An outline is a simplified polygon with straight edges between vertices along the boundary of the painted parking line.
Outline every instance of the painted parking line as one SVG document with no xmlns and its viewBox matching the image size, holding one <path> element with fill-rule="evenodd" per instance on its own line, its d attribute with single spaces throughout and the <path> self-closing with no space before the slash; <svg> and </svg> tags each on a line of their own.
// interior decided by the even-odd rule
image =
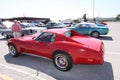
<svg viewBox="0 0 120 80">
<path fill-rule="evenodd" d="M 3 80 L 14 80 L 14 79 L 6 75 L 0 73 L 0 80 L 2 79 Z"/>
<path fill-rule="evenodd" d="M 13 70 L 20 73 L 27 75 L 29 75 L 31 77 L 42 80 L 48 80 L 47 78 L 50 77 L 49 78 L 49 79 L 50 80 L 57 80 L 52 77 L 48 75 L 43 73 L 38 73 L 42 75 L 40 76 L 37 75 L 39 74 L 35 75 L 37 74 L 32 74 L 24 70 L 18 69 L 4 64 L 0 63 L 0 66 L 4 67 L 8 69 Z M 47 77 L 46 79 L 45 76 Z M 4 80 L 4 79 L 3 78 L 3 80 Z M 9 79 L 8 78 L 8 80 L 9 80 Z"/>
<path fill-rule="evenodd" d="M 115 54 L 120 55 L 120 52 L 115 52 L 109 51 L 105 51 L 105 53 L 111 54 Z"/>
</svg>

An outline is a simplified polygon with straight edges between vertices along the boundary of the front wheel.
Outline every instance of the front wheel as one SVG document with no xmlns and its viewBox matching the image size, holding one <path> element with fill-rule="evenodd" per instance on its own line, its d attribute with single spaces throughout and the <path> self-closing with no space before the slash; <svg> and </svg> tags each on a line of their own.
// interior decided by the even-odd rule
<svg viewBox="0 0 120 80">
<path fill-rule="evenodd" d="M 9 44 L 8 47 L 9 47 L 9 51 L 10 55 L 14 56 L 12 57 L 17 57 L 18 55 L 18 54 L 17 50 L 15 46 L 11 44 Z"/>
<path fill-rule="evenodd" d="M 4 38 L 8 39 L 9 38 L 7 34 L 8 33 L 6 33 L 1 34 L 5 37 Z"/>
<path fill-rule="evenodd" d="M 93 37 L 98 38 L 100 36 L 99 32 L 92 32 L 91 35 Z"/>
<path fill-rule="evenodd" d="M 67 53 L 63 52 L 59 52 L 53 55 L 53 62 L 55 66 L 58 70 L 65 71 L 67 71 L 71 69 L 73 65 L 72 59 L 71 58 Z"/>
</svg>

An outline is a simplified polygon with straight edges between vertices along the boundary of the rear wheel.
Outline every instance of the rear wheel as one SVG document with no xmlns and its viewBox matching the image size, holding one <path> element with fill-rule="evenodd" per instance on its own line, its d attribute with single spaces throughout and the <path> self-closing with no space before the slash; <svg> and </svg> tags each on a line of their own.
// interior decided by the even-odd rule
<svg viewBox="0 0 120 80">
<path fill-rule="evenodd" d="M 15 46 L 11 44 L 9 44 L 8 48 L 9 46 L 9 51 L 10 55 L 14 56 L 12 57 L 17 57 L 18 55 L 18 54 L 17 50 Z"/>
<path fill-rule="evenodd" d="M 100 36 L 99 32 L 92 32 L 91 35 L 93 37 L 98 38 Z"/>
<path fill-rule="evenodd" d="M 57 52 L 57 53 L 53 55 L 53 62 L 55 66 L 58 70 L 65 71 L 67 71 L 71 69 L 73 65 L 72 59 L 71 58 L 67 53 L 63 52 Z"/>
</svg>

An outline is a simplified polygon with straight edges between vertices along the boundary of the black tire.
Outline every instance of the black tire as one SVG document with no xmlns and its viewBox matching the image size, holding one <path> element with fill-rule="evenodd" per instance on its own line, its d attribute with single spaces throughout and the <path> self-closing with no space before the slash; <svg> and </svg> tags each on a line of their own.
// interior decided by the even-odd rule
<svg viewBox="0 0 120 80">
<path fill-rule="evenodd" d="M 23 35 L 25 34 L 21 34 L 21 37 L 25 36 Z"/>
<path fill-rule="evenodd" d="M 5 37 L 4 38 L 8 39 L 10 37 L 7 35 L 8 34 L 4 32 L 4 33 L 1 34 Z"/>
<path fill-rule="evenodd" d="M 16 48 L 13 44 L 9 44 L 8 46 L 9 48 L 9 52 L 11 56 L 16 57 L 18 56 L 18 53 Z"/>
<path fill-rule="evenodd" d="M 29 34 L 32 34 L 33 32 L 34 31 L 30 29 L 29 32 Z"/>
<path fill-rule="evenodd" d="M 71 57 L 66 53 L 62 51 L 61 51 L 59 52 L 58 52 L 54 54 L 52 60 L 53 58 L 53 62 L 56 68 L 61 71 L 67 71 L 71 69 L 73 65 L 73 62 Z"/>
<path fill-rule="evenodd" d="M 92 32 L 91 35 L 93 37 L 98 38 L 100 36 L 99 32 L 95 31 L 96 32 Z"/>
</svg>

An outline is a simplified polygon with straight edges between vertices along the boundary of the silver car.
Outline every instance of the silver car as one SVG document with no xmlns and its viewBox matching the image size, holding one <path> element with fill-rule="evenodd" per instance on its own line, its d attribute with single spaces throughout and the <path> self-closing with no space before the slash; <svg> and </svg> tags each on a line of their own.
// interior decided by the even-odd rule
<svg viewBox="0 0 120 80">
<path fill-rule="evenodd" d="M 39 32 L 47 28 L 36 27 L 28 23 L 22 23 L 20 24 L 21 26 L 22 31 L 21 29 L 21 34 L 22 36 L 26 35 L 30 35 L 35 33 L 39 31 Z M 0 32 L 3 37 L 4 35 L 4 38 L 8 38 L 13 37 L 13 35 L 11 29 L 12 28 L 8 28 L 6 29 L 0 29 Z"/>
<path fill-rule="evenodd" d="M 45 27 L 48 29 L 57 28 L 63 28 L 67 26 L 63 23 L 50 22 L 48 22 Z"/>
</svg>

